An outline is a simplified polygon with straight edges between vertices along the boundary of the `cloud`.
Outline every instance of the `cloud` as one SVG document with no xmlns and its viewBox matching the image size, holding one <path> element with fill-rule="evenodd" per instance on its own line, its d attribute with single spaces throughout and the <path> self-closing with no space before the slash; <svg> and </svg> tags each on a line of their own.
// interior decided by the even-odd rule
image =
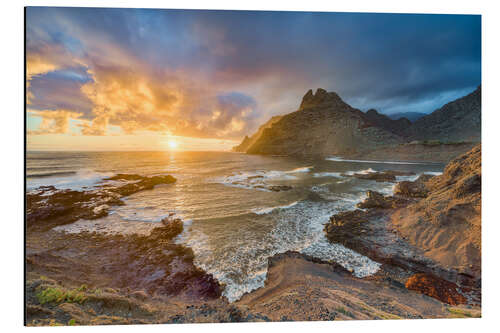
<svg viewBox="0 0 500 333">
<path fill-rule="evenodd" d="M 63 134 L 68 132 L 70 119 L 76 119 L 80 117 L 80 114 L 71 111 L 65 110 L 48 110 L 36 111 L 30 110 L 29 114 L 30 113 L 34 116 L 42 118 L 42 122 L 37 130 L 32 130 L 28 131 L 28 135 L 58 134 Z"/>
<path fill-rule="evenodd" d="M 310 88 L 321 87 L 338 92 L 347 102 L 361 109 L 375 108 L 383 112 L 417 111 L 430 113 L 443 102 L 443 96 L 453 99 L 477 86 L 481 80 L 481 16 L 465 15 L 409 15 L 337 13 L 270 12 L 159 10 L 37 7 L 27 9 L 27 55 L 28 105 L 32 110 L 48 111 L 66 110 L 79 121 L 76 129 L 83 135 L 107 135 L 111 127 L 118 128 L 125 134 L 148 131 L 195 137 L 236 139 L 250 133 L 271 116 L 296 110 L 304 93 Z M 41 124 L 40 132 L 54 131 L 69 130 L 52 119 Z"/>
</svg>

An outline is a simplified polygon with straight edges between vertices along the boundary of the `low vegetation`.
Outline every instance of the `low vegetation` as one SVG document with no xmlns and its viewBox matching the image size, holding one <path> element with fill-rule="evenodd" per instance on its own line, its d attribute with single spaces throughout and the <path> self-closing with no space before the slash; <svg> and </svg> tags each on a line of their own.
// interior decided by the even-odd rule
<svg viewBox="0 0 500 333">
<path fill-rule="evenodd" d="M 72 303 L 77 303 L 82 304 L 87 298 L 84 291 L 88 289 L 86 285 L 82 285 L 80 288 L 68 290 L 58 287 L 40 287 L 36 294 L 36 298 L 40 304 L 51 303 L 65 303 L 63 302 Z"/>
</svg>

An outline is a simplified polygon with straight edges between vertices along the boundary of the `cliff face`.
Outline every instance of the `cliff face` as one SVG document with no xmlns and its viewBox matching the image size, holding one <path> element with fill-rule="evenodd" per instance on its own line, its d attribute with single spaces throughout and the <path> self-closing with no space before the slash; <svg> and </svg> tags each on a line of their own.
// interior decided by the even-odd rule
<svg viewBox="0 0 500 333">
<path fill-rule="evenodd" d="M 240 145 L 236 146 L 232 148 L 232 151 L 237 152 L 247 152 L 247 151 L 251 145 L 252 146 L 261 136 L 264 130 L 270 127 L 282 118 L 282 116 L 274 116 L 268 121 L 266 123 L 259 127 L 258 131 L 250 137 L 246 136 L 240 144 Z"/>
<path fill-rule="evenodd" d="M 401 137 L 385 129 L 374 124 L 365 113 L 353 108 L 342 100 L 336 93 L 326 91 L 319 88 L 314 95 L 311 90 L 307 92 L 302 101 L 299 110 L 284 116 L 269 127 L 264 129 L 260 137 L 248 148 L 247 152 L 255 154 L 283 154 L 304 156 L 308 155 L 323 156 L 339 154 L 349 154 L 376 149 L 389 144 L 395 144 L 403 142 Z"/>
<path fill-rule="evenodd" d="M 479 145 L 468 152 L 454 159 L 446 166 L 443 175 L 430 178 L 425 184 L 428 194 L 424 199 L 395 213 L 392 219 L 399 232 L 415 245 L 426 251 L 426 255 L 448 268 L 452 268 L 476 277 L 480 277 L 481 269 L 481 146 Z"/>
<path fill-rule="evenodd" d="M 480 142 L 481 138 L 481 85 L 475 91 L 468 95 L 451 102 L 430 114 L 419 119 L 406 129 L 402 134 L 410 140 L 438 140 L 444 142 L 455 142 L 459 141 Z"/>
</svg>

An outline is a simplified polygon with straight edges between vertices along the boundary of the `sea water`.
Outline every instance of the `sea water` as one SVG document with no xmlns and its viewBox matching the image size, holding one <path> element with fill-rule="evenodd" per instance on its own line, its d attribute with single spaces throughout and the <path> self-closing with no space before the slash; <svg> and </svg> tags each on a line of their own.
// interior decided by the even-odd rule
<svg viewBox="0 0 500 333">
<path fill-rule="evenodd" d="M 87 230 L 101 224 L 96 230 L 143 233 L 172 212 L 184 220 L 184 231 L 174 241 L 192 248 L 195 255 L 195 264 L 210 273 L 226 285 L 224 294 L 231 302 L 239 299 L 243 294 L 265 285 L 268 257 L 290 250 L 297 251 L 325 260 L 333 260 L 362 277 L 375 273 L 379 268 L 379 264 L 339 244 L 331 244 L 325 237 L 323 228 L 331 215 L 344 210 L 354 209 L 356 204 L 365 198 L 368 189 L 391 195 L 394 184 L 358 179 L 347 175 L 387 170 L 414 171 L 416 176 L 398 177 L 398 180 L 414 180 L 422 173 L 439 174 L 444 165 L 436 164 L 354 160 L 345 160 L 335 157 L 326 159 L 306 160 L 283 157 L 272 157 L 223 152 L 27 152 L 27 191 L 46 185 L 52 185 L 58 188 L 81 190 L 92 189 L 106 178 L 118 173 L 130 173 L 144 175 L 170 174 L 178 179 L 175 184 L 157 186 L 152 190 L 140 192 L 124 198 L 125 206 L 112 207 L 110 217 L 92 221 L 78 221 L 74 225 L 62 226 L 57 230 L 78 232 Z M 288 191 L 272 191 L 275 185 L 292 186 Z"/>
</svg>

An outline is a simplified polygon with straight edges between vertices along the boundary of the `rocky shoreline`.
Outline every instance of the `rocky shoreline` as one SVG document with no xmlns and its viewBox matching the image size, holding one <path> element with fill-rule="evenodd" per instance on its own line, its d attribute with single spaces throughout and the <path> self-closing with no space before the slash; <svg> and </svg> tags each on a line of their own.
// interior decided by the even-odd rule
<svg viewBox="0 0 500 333">
<path fill-rule="evenodd" d="M 481 295 L 480 240 L 481 163 L 480 159 L 481 149 L 479 145 L 472 150 L 450 162 L 441 176 L 422 175 L 414 182 L 407 181 L 399 182 L 395 187 L 393 196 L 384 196 L 380 193 L 369 191 L 366 200 L 358 204 L 359 209 L 333 215 L 324 230 L 328 239 L 333 242 L 340 243 L 383 264 L 382 270 L 386 270 L 390 277 L 404 284 L 407 289 L 414 290 L 453 305 L 459 304 L 480 305 Z"/>
<path fill-rule="evenodd" d="M 122 197 L 160 185 L 174 184 L 175 178 L 168 176 L 145 177 L 137 175 L 119 175 L 106 179 L 97 188 L 81 191 L 59 190 L 49 186 L 28 193 L 27 201 L 26 278 L 27 326 L 217 322 L 426 318 L 477 317 L 481 315 L 480 269 L 451 264 L 443 258 L 433 257 L 432 249 L 426 248 L 408 231 L 426 223 L 425 217 L 416 222 L 398 218 L 411 216 L 439 200 L 448 200 L 453 193 L 457 207 L 448 209 L 440 228 L 455 224 L 452 213 L 464 208 L 471 218 L 470 202 L 475 208 L 480 200 L 480 147 L 450 162 L 442 176 L 421 175 L 417 180 L 396 183 L 396 176 L 410 176 L 410 174 L 391 171 L 346 175 L 370 180 L 395 183 L 394 196 L 386 196 L 369 190 L 366 200 L 358 204 L 359 209 L 335 214 L 325 226 L 325 234 L 330 241 L 342 244 L 380 263 L 381 267 L 377 274 L 364 278 L 358 278 L 335 262 L 326 262 L 295 252 L 282 253 L 269 258 L 265 286 L 246 294 L 238 301 L 231 303 L 221 296 L 224 287 L 211 275 L 196 267 L 192 250 L 173 241 L 183 231 L 183 222 L 171 214 L 161 225 L 142 235 L 136 234 L 125 235 L 97 232 L 63 233 L 53 229 L 82 219 L 93 220 L 107 216 L 110 206 L 123 204 Z M 462 227 L 450 231 L 458 242 L 456 232 L 466 230 Z M 424 230 L 430 234 L 433 223 Z M 471 235 L 471 245 L 478 241 Z M 471 262 L 478 258 L 469 256 Z"/>
<path fill-rule="evenodd" d="M 58 189 L 53 186 L 42 186 L 35 190 L 30 191 L 26 195 L 26 220 L 28 230 L 37 229 L 42 229 L 47 230 L 56 226 L 72 223 L 80 219 L 91 220 L 97 219 L 108 215 L 110 206 L 125 205 L 121 198 L 141 191 L 153 189 L 155 186 L 175 183 L 176 179 L 169 175 L 154 176 L 150 177 L 132 174 L 118 174 L 110 178 L 106 178 L 94 188 L 80 191 L 74 190 L 64 190 Z"/>
</svg>

